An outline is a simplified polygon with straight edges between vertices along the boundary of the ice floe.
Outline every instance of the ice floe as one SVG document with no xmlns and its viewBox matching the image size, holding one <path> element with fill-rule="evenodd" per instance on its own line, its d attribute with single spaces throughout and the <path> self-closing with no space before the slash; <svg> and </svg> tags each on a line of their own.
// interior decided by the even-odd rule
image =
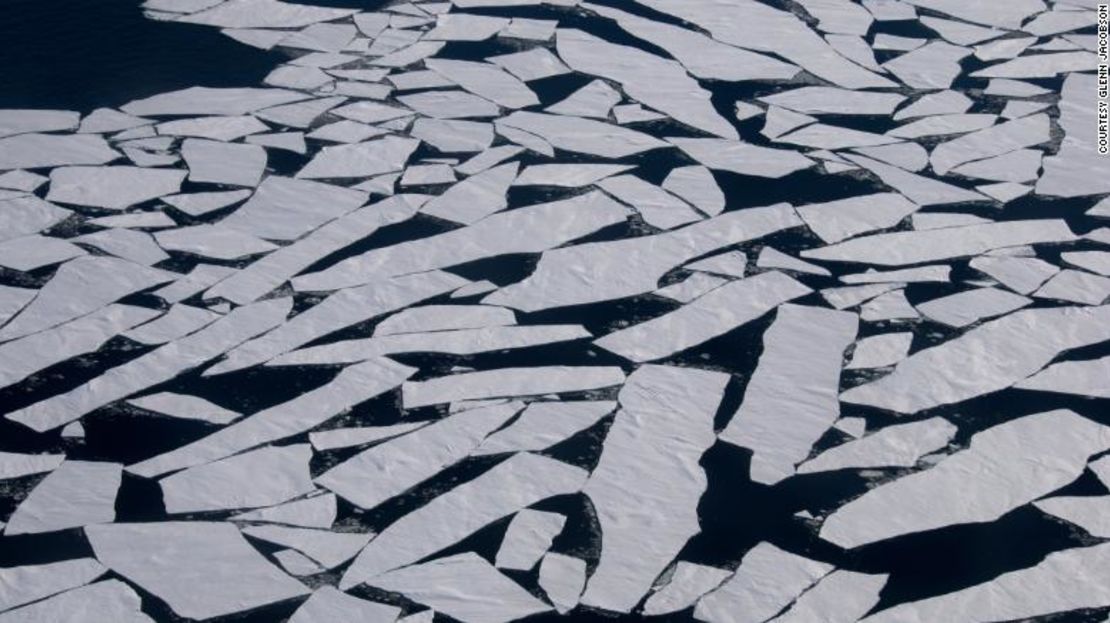
<svg viewBox="0 0 1110 623">
<path fill-rule="evenodd" d="M 532 569 L 550 548 L 553 541 L 562 531 L 566 522 L 566 517 L 557 513 L 524 509 L 514 515 L 507 528 L 495 558 L 497 568 L 525 571 Z"/>
<path fill-rule="evenodd" d="M 832 448 L 801 464 L 797 473 L 804 474 L 845 469 L 861 469 L 891 467 L 913 467 L 922 456 L 944 448 L 956 434 L 957 427 L 944 419 L 939 417 L 912 423 L 888 426 L 868 435 Z"/>
<path fill-rule="evenodd" d="M 755 623 L 766 620 L 777 614 L 833 569 L 832 565 L 808 559 L 781 549 L 767 542 L 758 544 L 746 553 L 735 573 L 717 589 L 698 600 L 694 613 L 696 619 L 713 623 Z"/>
<path fill-rule="evenodd" d="M 9 518 L 4 531 L 5 535 L 36 534 L 111 522 L 116 518 L 115 503 L 122 476 L 122 465 L 116 463 L 69 460 L 64 462 L 39 483 L 15 510 Z"/>
</svg>

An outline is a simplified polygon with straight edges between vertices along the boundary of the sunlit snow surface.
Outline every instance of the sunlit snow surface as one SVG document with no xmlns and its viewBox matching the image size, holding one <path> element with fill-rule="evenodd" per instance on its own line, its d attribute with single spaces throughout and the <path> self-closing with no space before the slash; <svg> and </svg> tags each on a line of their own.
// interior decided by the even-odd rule
<svg viewBox="0 0 1110 623">
<path fill-rule="evenodd" d="M 1110 248 L 1110 160 L 1096 151 L 1096 14 L 1093 0 L 473 0 L 299 5 L 276 0 L 145 0 L 144 17 L 166 26 L 210 29 L 282 59 L 261 83 L 223 89 L 199 85 L 83 111 L 0 109 L 0 623 L 212 620 L 269 623 L 658 620 L 721 623 L 1104 621 L 1110 613 Z"/>
</svg>

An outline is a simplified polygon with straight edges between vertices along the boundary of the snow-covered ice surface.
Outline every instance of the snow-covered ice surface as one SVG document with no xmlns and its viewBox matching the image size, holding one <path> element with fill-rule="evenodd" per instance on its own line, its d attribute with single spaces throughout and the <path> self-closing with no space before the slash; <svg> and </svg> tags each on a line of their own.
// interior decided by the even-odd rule
<svg viewBox="0 0 1110 623">
<path fill-rule="evenodd" d="M 103 90 L 88 109 L 14 100 L 0 76 L 0 622 L 477 623 L 638 620 L 775 623 L 1101 622 L 1110 611 L 1110 157 L 1097 154 L 1096 2 L 1085 0 L 148 0 L 128 8 L 139 25 L 224 43 L 263 70 L 254 80 L 216 66 L 207 80 L 160 82 L 113 99 Z"/>
</svg>

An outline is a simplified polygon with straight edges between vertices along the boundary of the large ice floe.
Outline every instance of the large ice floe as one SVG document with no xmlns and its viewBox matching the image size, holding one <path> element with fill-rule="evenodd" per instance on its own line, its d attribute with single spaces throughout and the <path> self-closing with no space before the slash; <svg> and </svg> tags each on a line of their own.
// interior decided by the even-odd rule
<svg viewBox="0 0 1110 623">
<path fill-rule="evenodd" d="M 1110 228 L 1110 157 L 1099 153 L 1098 7 L 1092 0 L 335 0 L 147 0 L 134 9 L 159 28 L 227 37 L 261 64 L 257 81 L 172 82 L 78 111 L 19 104 L 0 116 L 0 623 L 78 622 L 505 623 L 516 621 L 662 620 L 719 623 L 1089 622 L 1110 617 Z"/>
</svg>

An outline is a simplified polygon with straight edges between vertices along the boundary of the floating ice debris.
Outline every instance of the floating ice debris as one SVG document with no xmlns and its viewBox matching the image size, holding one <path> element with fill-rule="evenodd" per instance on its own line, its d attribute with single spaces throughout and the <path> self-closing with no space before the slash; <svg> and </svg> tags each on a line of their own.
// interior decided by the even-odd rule
<svg viewBox="0 0 1110 623">
<path fill-rule="evenodd" d="M 1092 75 L 1072 74 L 1065 79 L 1059 104 L 1060 114 L 1058 122 L 1066 134 L 1057 153 L 1044 159 L 1044 172 L 1036 186 L 1036 194 L 1041 195 L 1072 197 L 1110 192 L 1110 182 L 1106 176 L 1099 174 L 1105 163 L 1097 153 L 1093 142 L 1085 134 L 1096 122 L 1094 109 L 1089 104 L 1089 94 L 1095 87 L 1096 77 Z"/>
<path fill-rule="evenodd" d="M 229 0 L 209 9 L 179 18 L 178 21 L 227 28 L 298 28 L 314 24 L 343 18 L 358 13 L 358 9 L 347 9 L 316 7 L 282 2 L 278 0 Z"/>
<path fill-rule="evenodd" d="M 931 300 L 917 305 L 918 311 L 929 319 L 954 327 L 963 327 L 984 319 L 1009 313 L 1033 303 L 1029 298 L 995 288 L 988 287 L 969 290 Z"/>
<path fill-rule="evenodd" d="M 655 295 L 670 299 L 682 303 L 688 303 L 714 289 L 728 282 L 730 280 L 706 273 L 696 272 L 680 281 L 654 291 Z"/>
<path fill-rule="evenodd" d="M 356 144 L 325 147 L 303 168 L 297 173 L 297 177 L 310 179 L 331 178 L 366 177 L 401 170 L 409 157 L 419 144 L 417 140 L 388 136 L 382 138 Z"/>
<path fill-rule="evenodd" d="M 539 451 L 558 443 L 591 426 L 613 410 L 616 404 L 608 401 L 572 401 L 568 402 L 534 402 L 510 425 L 486 438 L 472 454 L 479 455 L 523 451 Z"/>
<path fill-rule="evenodd" d="M 81 134 L 53 135 L 32 133 L 0 138 L 0 170 L 11 169 L 29 169 L 67 165 L 100 165 L 116 159 L 120 156 L 100 135 Z"/>
<path fill-rule="evenodd" d="M 603 228 L 627 220 L 627 209 L 603 193 L 597 191 L 563 200 L 519 208 L 490 216 L 467 227 L 374 250 L 343 260 L 320 272 L 303 275 L 292 280 L 294 288 L 300 291 L 327 290 L 368 283 L 383 276 L 430 270 L 510 253 L 536 253 L 559 246 Z"/>
<path fill-rule="evenodd" d="M 1106 398 L 1110 396 L 1110 391 L 1106 386 L 1105 380 L 1110 372 L 1110 358 L 1105 357 L 1100 359 L 1076 361 L 1065 361 L 1054 364 L 1015 385 L 1019 388 L 1040 391 Z"/>
<path fill-rule="evenodd" d="M 860 234 L 880 229 L 892 227 L 917 210 L 919 207 L 898 193 L 878 193 L 823 203 L 804 205 L 796 208 L 798 214 L 810 229 L 827 243 L 835 243 Z"/>
<path fill-rule="evenodd" d="M 599 181 L 596 185 L 619 200 L 633 207 L 649 225 L 662 229 L 672 229 L 701 219 L 700 215 L 685 202 L 657 186 L 649 183 L 640 178 L 630 174 L 615 176 Z"/>
<path fill-rule="evenodd" d="M 522 111 L 518 111 L 497 121 L 501 124 L 538 136 L 558 149 L 608 158 L 620 158 L 663 147 L 668 147 L 668 143 L 641 132 L 595 120 L 561 115 L 552 115 Z"/>
<path fill-rule="evenodd" d="M 482 41 L 490 38 L 508 26 L 509 22 L 507 18 L 460 13 L 445 13 L 437 16 L 436 25 L 433 29 L 424 34 L 423 39 L 428 40 L 469 41 Z"/>
<path fill-rule="evenodd" d="M 586 2 L 583 7 L 605 17 L 615 20 L 620 27 L 636 37 L 661 48 L 680 63 L 687 72 L 698 78 L 736 82 L 751 80 L 789 80 L 799 73 L 800 68 L 773 58 L 721 43 L 701 33 L 661 21 L 645 18 L 610 7 Z"/>
<path fill-rule="evenodd" d="M 51 201 L 116 210 L 122 210 L 132 205 L 177 192 L 186 175 L 185 171 L 124 166 L 102 167 L 60 167 L 50 172 L 51 183 L 47 198 Z"/>
<path fill-rule="evenodd" d="M 271 329 L 282 321 L 289 311 L 292 300 L 287 298 L 270 300 L 237 309 L 199 331 L 107 371 L 100 376 L 67 392 L 59 394 L 9 413 L 5 417 L 41 432 L 63 425 L 87 413 L 149 387 L 170 380 L 183 372 L 213 359 L 240 342 Z"/>
<path fill-rule="evenodd" d="M 150 234 L 133 230 L 113 228 L 79 236 L 69 239 L 74 242 L 89 246 L 109 254 L 143 265 L 152 265 L 170 258 L 167 254 L 156 244 Z"/>
<path fill-rule="evenodd" d="M 561 101 L 546 108 L 546 112 L 572 116 L 597 118 L 603 120 L 607 119 L 613 106 L 621 101 L 621 94 L 611 87 L 604 81 L 595 79 Z"/>
<path fill-rule="evenodd" d="M 801 253 L 803 257 L 829 261 L 864 263 L 885 266 L 898 266 L 981 254 L 989 250 L 1016 245 L 1071 241 L 1077 239 L 1064 221 L 1055 219 L 1009 221 L 921 231 L 909 231 L 874 234 L 816 249 L 805 250 Z"/>
<path fill-rule="evenodd" d="M 487 123 L 458 120 L 448 120 L 424 118 L 420 118 L 413 125 L 411 132 L 412 136 L 420 139 L 442 152 L 479 152 L 489 148 L 494 139 L 494 127 Z M 406 178 L 415 167 L 409 167 L 405 172 Z"/>
<path fill-rule="evenodd" d="M 235 191 L 224 191 L 180 194 L 161 197 L 164 202 L 191 216 L 200 216 L 227 207 L 245 199 L 251 195 L 251 190 L 237 190 Z"/>
<path fill-rule="evenodd" d="M 918 422 L 888 426 L 859 439 L 836 446 L 801 464 L 797 470 L 799 474 L 804 474 L 847 469 L 863 469 L 889 467 L 913 467 L 921 457 L 945 447 L 957 433 L 957 427 L 942 418 L 937 417 Z"/>
<path fill-rule="evenodd" d="M 872 14 L 862 7 L 847 0 L 801 0 L 800 4 L 809 14 L 818 20 L 818 29 L 827 32 L 860 35 L 866 35 L 873 21 Z"/>
<path fill-rule="evenodd" d="M 760 251 L 756 264 L 760 268 L 785 270 L 807 274 L 830 276 L 831 274 L 827 269 L 808 262 L 803 261 L 781 252 L 769 246 L 765 246 Z"/>
<path fill-rule="evenodd" d="M 713 420 L 729 377 L 722 373 L 674 367 L 644 366 L 631 375 L 618 395 L 621 407 L 605 440 L 601 457 L 583 490 L 592 500 L 600 524 L 602 545 L 600 558 L 581 601 L 588 606 L 629 613 L 650 589 L 654 580 L 670 563 L 689 539 L 700 530 L 695 510 L 707 481 L 698 463 L 702 454 L 714 443 Z M 641 483 L 636 487 L 627 487 L 630 477 Z"/>
<path fill-rule="evenodd" d="M 1018 56 L 1027 48 L 1038 41 L 1036 37 L 1010 37 L 981 45 L 975 46 L 975 55 L 979 60 L 988 61 L 1013 58 Z"/>
<path fill-rule="evenodd" d="M 402 186 L 439 185 L 452 183 L 457 180 L 451 167 L 445 164 L 420 164 L 407 167 L 398 183 Z M 488 145 L 476 146 L 478 151 Z M 489 135 L 492 139 L 492 129 Z"/>
<path fill-rule="evenodd" d="M 935 31 L 948 41 L 958 45 L 970 45 L 997 38 L 1007 34 L 1007 31 L 972 25 L 964 22 L 937 18 L 930 16 L 924 16 L 919 19 L 923 25 Z"/>
<path fill-rule="evenodd" d="M 139 100 L 132 101 L 120 108 L 124 113 L 132 115 L 163 116 L 207 115 L 242 115 L 265 108 L 307 99 L 308 95 L 289 90 L 268 88 L 223 88 L 192 87 L 181 90 L 163 93 Z"/>
<path fill-rule="evenodd" d="M 184 141 L 181 152 L 189 169 L 189 180 L 193 182 L 205 182 L 229 185 L 254 187 L 258 184 L 266 165 L 266 153 L 262 147 L 251 145 L 228 144 L 217 141 L 190 138 Z"/>
<path fill-rule="evenodd" d="M 730 571 L 683 561 L 678 561 L 667 583 L 653 593 L 646 601 L 643 608 L 643 614 L 650 616 L 674 613 L 691 607 L 705 594 L 716 588 L 731 575 Z"/>
<path fill-rule="evenodd" d="M 116 228 L 157 229 L 176 226 L 176 222 L 162 211 L 151 211 L 147 212 L 137 212 L 125 213 L 91 219 L 87 223 L 103 227 Z"/>
<path fill-rule="evenodd" d="M 859 154 L 914 172 L 924 169 L 928 164 L 928 152 L 915 142 L 904 142 L 871 147 L 862 147 L 854 149 Z"/>
<path fill-rule="evenodd" d="M 1110 538 L 1110 496 L 1060 496 L 1034 502 L 1035 506 L 1041 511 L 1078 526 L 1092 536 L 1099 538 Z"/>
<path fill-rule="evenodd" d="M 994 181 L 1018 183 L 1035 181 L 1038 177 L 1041 167 L 1042 151 L 1034 149 L 1021 149 L 996 156 L 960 165 L 953 169 L 952 172 L 963 176 Z"/>
<path fill-rule="evenodd" d="M 536 164 L 526 167 L 512 183 L 513 186 L 548 186 L 574 188 L 588 186 L 604 179 L 631 169 L 632 165 L 580 163 L 582 164 Z"/>
<path fill-rule="evenodd" d="M 716 182 L 712 174 L 707 168 L 700 166 L 689 166 L 672 169 L 662 183 L 662 188 L 686 200 L 703 213 L 712 216 L 719 214 L 724 210 L 726 202 L 724 194 Z"/>
<path fill-rule="evenodd" d="M 499 109 L 495 103 L 466 91 L 450 90 L 436 90 L 398 96 L 398 100 L 409 108 L 428 117 L 440 119 L 481 118 L 498 117 Z"/>
<path fill-rule="evenodd" d="M 402 594 L 411 600 L 429 606 L 438 612 L 465 623 L 504 623 L 551 610 L 551 607 L 542 602 L 497 570 L 477 554 L 468 552 L 396 570 L 376 577 L 367 582 L 373 587 Z"/>
<path fill-rule="evenodd" d="M 982 90 L 984 95 L 988 95 L 1008 97 L 1034 97 L 1048 94 L 1051 92 L 1044 88 L 1028 82 L 1003 78 L 991 79 L 986 89 Z"/>
<path fill-rule="evenodd" d="M 547 498 L 579 491 L 587 478 L 587 473 L 579 468 L 542 456 L 520 453 L 499 464 L 476 478 L 440 495 L 425 505 L 392 523 L 370 542 L 351 565 L 341 581 L 340 588 L 345 589 L 369 580 L 380 588 L 387 588 L 376 577 L 385 572 L 413 563 L 463 539 L 486 525 Z M 436 586 L 435 581 L 423 586 Z"/>
<path fill-rule="evenodd" d="M 106 572 L 105 568 L 93 558 L 83 558 L 43 564 L 0 568 L 0 612 L 48 597 L 55 594 L 88 584 Z"/>
<path fill-rule="evenodd" d="M 385 319 L 376 326 L 374 332 L 375 336 L 402 334 L 515 325 L 516 321 L 514 311 L 501 307 L 482 305 L 428 305 L 405 309 Z"/>
<path fill-rule="evenodd" d="M 972 100 L 962 93 L 950 90 L 945 90 L 924 95 L 919 98 L 893 115 L 895 121 L 927 116 L 957 114 L 965 113 L 973 104 Z"/>
<path fill-rule="evenodd" d="M 459 223 L 470 224 L 507 207 L 508 203 L 506 195 L 517 174 L 519 163 L 511 162 L 487 170 L 472 176 L 454 185 L 440 195 L 429 200 L 421 209 L 423 213 Z"/>
<path fill-rule="evenodd" d="M 145 477 L 152 477 L 176 470 L 200 465 L 228 457 L 245 450 L 300 434 L 312 429 L 351 407 L 395 388 L 416 370 L 388 360 L 370 360 L 363 363 L 345 368 L 330 382 L 316 389 L 304 393 L 291 400 L 257 412 L 208 436 L 189 444 L 128 467 L 129 472 Z M 270 302 L 264 301 L 243 309 Z"/>
<path fill-rule="evenodd" d="M 892 607 L 864 619 L 865 623 L 894 623 L 931 621 L 958 612 L 962 620 L 979 623 L 993 621 L 1027 619 L 1059 612 L 1103 607 L 1110 603 L 1110 591 L 1103 579 L 1110 570 L 1110 544 L 1103 544 L 1062 550 L 1051 553 L 1034 566 L 1005 573 L 986 582 L 957 591 Z"/>
<path fill-rule="evenodd" d="M 60 110 L 26 109 L 22 110 L 14 109 L 0 110 L 0 138 L 20 134 L 36 132 L 47 132 L 73 130 L 77 128 L 80 117 L 78 112 Z"/>
<path fill-rule="evenodd" d="M 874 72 L 883 73 L 884 71 L 875 58 L 874 52 L 866 40 L 859 36 L 853 35 L 845 35 L 827 34 L 824 38 L 835 51 L 854 63 Z"/>
<path fill-rule="evenodd" d="M 317 589 L 301 607 L 289 618 L 289 623 L 326 623 L 330 621 L 357 621 L 361 623 L 394 623 L 401 612 L 400 607 L 377 603 L 358 598 L 339 591 L 333 587 L 325 585 Z"/>
<path fill-rule="evenodd" d="M 184 305 L 174 305 L 164 314 L 152 321 L 130 330 L 122 334 L 126 338 L 143 344 L 156 345 L 173 341 L 202 328 L 219 318 L 221 314 L 205 309 Z"/>
<path fill-rule="evenodd" d="M 1033 187 L 1010 182 L 999 183 L 977 186 L 976 190 L 997 200 L 1003 203 L 1007 203 L 1032 191 Z"/>
<path fill-rule="evenodd" d="M 1098 305 L 1110 296 L 1110 278 L 1094 275 L 1078 270 L 1064 269 L 1052 277 L 1033 293 L 1034 297 L 1060 300 L 1088 305 Z"/>
<path fill-rule="evenodd" d="M 524 509 L 517 513 L 510 522 L 496 556 L 496 563 L 497 568 L 525 571 L 531 570 L 549 549 L 553 541 L 562 531 L 567 517 L 557 513 Z"/>
<path fill-rule="evenodd" d="M 0 266 L 23 272 L 34 270 L 46 266 L 57 264 L 87 254 L 83 249 L 63 239 L 36 235 L 31 235 L 12 239 L 0 243 Z"/>
<path fill-rule="evenodd" d="M 720 139 L 686 138 L 671 137 L 666 139 L 696 161 L 710 169 L 728 171 L 743 175 L 773 178 L 780 178 L 794 172 L 814 166 L 814 161 L 792 150 L 774 149 L 740 142 Z"/>
<path fill-rule="evenodd" d="M 59 207 L 32 195 L 0 200 L 0 240 L 8 240 L 42 231 L 64 220 L 71 215 L 71 211 Z"/>
<path fill-rule="evenodd" d="M 624 381 L 624 374 L 618 367 L 606 366 L 540 366 L 534 367 L 496 369 L 449 375 L 422 381 L 406 382 L 401 389 L 405 409 L 456 401 L 511 396 L 522 396 L 594 390 L 620 384 Z"/>
<path fill-rule="evenodd" d="M 867 424 L 865 418 L 855 417 L 841 417 L 832 427 L 850 436 L 857 439 L 863 436 L 867 428 Z"/>
<path fill-rule="evenodd" d="M 116 496 L 121 482 L 122 466 L 117 463 L 78 461 L 65 461 L 40 482 L 13 512 L 4 531 L 6 536 L 25 534 L 37 534 L 114 521 Z"/>
<path fill-rule="evenodd" d="M 555 151 L 553 146 L 544 139 L 536 135 L 508 125 L 503 120 L 499 119 L 494 122 L 494 126 L 497 134 L 516 144 L 529 150 L 537 154 L 551 158 L 555 157 Z"/>
<path fill-rule="evenodd" d="M 292 548 L 303 553 L 326 569 L 332 569 L 353 558 L 366 544 L 372 537 L 373 533 L 330 532 L 332 531 L 276 526 L 248 526 L 242 529 L 243 534 L 257 539 Z"/>
<path fill-rule="evenodd" d="M 930 159 L 933 169 L 939 174 L 943 175 L 955 167 L 968 162 L 999 155 L 1048 141 L 1049 139 L 1049 117 L 1043 114 L 1014 120 L 962 136 L 937 146 L 933 151 Z M 1028 181 L 1020 179 L 1008 181 Z"/>
<path fill-rule="evenodd" d="M 913 413 L 944 404 L 950 404 L 1006 388 L 1038 371 L 1061 352 L 1106 340 L 1110 334 L 1104 324 L 1110 316 L 1110 307 L 1059 307 L 1022 310 L 983 324 L 947 342 L 915 353 L 901 363 L 890 375 L 873 382 L 852 388 L 841 394 L 841 401 L 857 404 L 864 404 L 903 413 Z"/>
<path fill-rule="evenodd" d="M 641 362 L 664 358 L 710 340 L 757 318 L 785 302 L 808 294 L 812 290 L 792 278 L 777 272 L 768 272 L 719 287 L 677 310 L 604 336 L 595 342 L 599 346 L 632 361 Z"/>
<path fill-rule="evenodd" d="M 220 224 L 211 225 L 202 224 L 194 226 L 156 232 L 155 238 L 160 246 L 166 250 L 189 253 L 203 257 L 225 260 L 232 260 L 271 251 L 279 247 L 254 236 Z"/>
<path fill-rule="evenodd" d="M 202 291 L 210 285 L 235 273 L 237 269 L 209 264 L 198 264 L 190 273 L 180 276 L 172 283 L 152 293 L 170 304 L 176 303 Z"/>
<path fill-rule="evenodd" d="M 894 365 L 906 357 L 910 349 L 913 338 L 913 332 L 879 334 L 863 338 L 858 341 L 851 361 L 844 369 L 865 369 L 885 367 Z"/>
<path fill-rule="evenodd" d="M 158 133 L 168 138 L 173 136 L 194 137 L 223 141 L 231 141 L 249 135 L 269 130 L 268 126 L 249 114 L 242 116 L 212 117 L 203 117 L 175 120 L 162 123 L 157 126 Z"/>
<path fill-rule="evenodd" d="M 35 296 L 38 291 L 28 288 L 22 288 L 0 285 L 0 324 L 5 323 L 31 301 Z"/>
<path fill-rule="evenodd" d="M 1044 282 L 1061 270 L 1054 265 L 1036 258 L 1014 257 L 983 257 L 973 258 L 969 263 L 971 267 L 991 277 L 1012 290 L 1021 294 L 1029 294 L 1041 286 Z"/>
<path fill-rule="evenodd" d="M 528 86 L 496 65 L 468 61 L 439 59 L 429 59 L 424 63 L 427 67 L 470 92 L 509 109 L 525 108 L 539 103 L 539 99 Z M 498 19 L 482 17 L 479 19 Z"/>
<path fill-rule="evenodd" d="M 308 464 L 312 453 L 308 443 L 278 447 L 265 447 L 239 455 L 184 470 L 161 480 L 160 484 L 167 513 L 174 514 L 271 506 L 309 492 L 315 489 L 309 474 Z"/>
<path fill-rule="evenodd" d="M 547 41 L 553 38 L 558 21 L 554 20 L 534 19 L 514 17 L 507 26 L 498 33 L 498 37 L 539 41 Z"/>
<path fill-rule="evenodd" d="M 239 418 L 241 414 L 212 403 L 200 397 L 168 392 L 162 392 L 127 401 L 130 405 L 170 417 L 199 420 L 215 424 L 227 424 Z"/>
<path fill-rule="evenodd" d="M 870 575 L 846 570 L 837 570 L 824 577 L 812 588 L 803 593 L 790 608 L 787 612 L 771 620 L 771 623 L 806 623 L 820 620 L 824 623 L 854 623 L 866 614 L 879 602 L 880 594 L 889 576 L 885 574 Z"/>
<path fill-rule="evenodd" d="M 560 614 L 565 614 L 577 607 L 586 579 L 586 562 L 582 559 L 555 553 L 547 553 L 540 564 L 538 584 Z"/>
<path fill-rule="evenodd" d="M 756 482 L 774 484 L 794 473 L 794 466 L 807 457 L 813 445 L 840 415 L 837 395 L 844 350 L 854 341 L 858 325 L 856 314 L 790 304 L 779 306 L 775 321 L 764 335 L 764 350 L 747 386 L 742 404 L 720 436 L 720 440 L 753 450 L 751 477 Z"/>
<path fill-rule="evenodd" d="M 969 74 L 974 78 L 1051 78 L 1063 73 L 1090 71 L 1095 68 L 1096 58 L 1095 53 L 1084 50 L 1058 53 L 1025 55 L 993 65 Z"/>
<path fill-rule="evenodd" d="M 560 29 L 557 33 L 557 49 L 561 58 L 577 71 L 602 77 L 619 83 L 628 96 L 662 112 L 679 122 L 723 138 L 736 139 L 738 135 L 732 125 L 717 113 L 709 100 L 711 95 L 697 84 L 677 62 L 665 59 L 636 48 L 611 43 L 578 30 Z"/>
<path fill-rule="evenodd" d="M 503 145 L 495 147 L 488 148 L 454 168 L 457 173 L 464 175 L 473 175 L 479 173 L 515 156 L 521 152 L 523 148 L 512 145 Z"/>
<path fill-rule="evenodd" d="M 319 528 L 326 529 L 331 527 L 335 520 L 337 511 L 336 497 L 330 493 L 301 499 L 276 506 L 255 510 L 230 517 L 235 521 L 244 521 L 270 523 L 298 526 L 308 528 Z"/>
<path fill-rule="evenodd" d="M 970 22 L 1007 29 L 1019 29 L 1024 20 L 1034 14 L 1039 13 L 1045 9 L 1044 3 L 1039 0 L 1017 0 L 998 7 L 993 7 L 978 5 L 971 5 L 955 0 L 903 0 L 908 4 L 942 13 Z"/>
<path fill-rule="evenodd" d="M 746 274 L 747 262 L 746 256 L 738 251 L 730 251 L 693 262 L 684 266 L 686 270 L 696 271 L 729 277 L 743 278 Z"/>
<path fill-rule="evenodd" d="M 772 140 L 776 140 L 783 135 L 797 128 L 817 122 L 817 118 L 772 105 L 767 109 L 761 134 Z"/>
<path fill-rule="evenodd" d="M 405 67 L 419 62 L 438 53 L 445 46 L 444 42 L 421 41 L 404 48 L 371 61 L 375 65 L 387 67 Z"/>
<path fill-rule="evenodd" d="M 874 298 L 879 295 L 904 286 L 904 284 L 896 283 L 880 283 L 864 285 L 821 289 L 821 295 L 830 305 L 839 310 L 847 309 Z"/>
<path fill-rule="evenodd" d="M 307 128 L 320 116 L 344 102 L 347 98 L 340 96 L 318 98 L 307 101 L 302 101 L 270 107 L 256 112 L 255 116 L 268 121 L 293 128 Z"/>
<path fill-rule="evenodd" d="M 571 73 L 570 69 L 557 57 L 544 47 L 535 47 L 525 51 L 488 57 L 487 60 L 503 68 L 518 78 L 526 82 L 564 74 Z"/>
<path fill-rule="evenodd" d="M 654 291 L 660 278 L 668 271 L 692 259 L 724 247 L 754 239 L 802 224 L 792 209 L 787 203 L 772 206 L 729 212 L 676 230 L 651 236 L 583 244 L 545 252 L 532 275 L 487 297 L 484 303 L 503 305 L 529 311 L 593 302 L 612 300 Z M 638 268 L 634 271 L 626 270 L 630 264 Z"/>
<path fill-rule="evenodd" d="M 367 193 L 307 180 L 270 176 L 265 179 L 248 202 L 219 223 L 224 226 L 266 239 L 279 240 L 289 240 L 294 239 L 332 219 L 343 215 L 362 205 L 366 201 Z"/>
<path fill-rule="evenodd" d="M 303 133 L 299 132 L 281 132 L 277 133 L 256 134 L 245 138 L 246 143 L 258 145 L 266 147 L 288 151 L 299 154 L 305 154 L 307 150 Z"/>
<path fill-rule="evenodd" d="M 151 523 L 123 523 L 86 527 L 86 534 L 98 560 L 114 571 L 165 602 L 179 616 L 201 620 L 244 611 L 308 594 L 309 590 L 266 561 L 240 534 L 233 524 L 220 522 L 155 522 Z"/>
<path fill-rule="evenodd" d="M 524 406 L 516 402 L 462 411 L 403 436 L 375 446 L 336 466 L 316 478 L 316 482 L 361 508 L 370 509 L 432 477 L 444 469 L 466 457 L 487 435 L 501 426 Z"/>
<path fill-rule="evenodd" d="M 933 468 L 904 477 L 874 489 L 838 509 L 824 521 L 820 537 L 846 549 L 902 535 L 964 523 L 993 521 L 1012 509 L 1029 502 L 1074 480 L 1083 470 L 1089 457 L 1110 447 L 1110 429 L 1063 409 L 1022 417 L 973 435 L 970 447 L 943 460 Z M 1042 457 L 1037 461 L 1011 461 L 1007 457 L 1019 456 Z M 1052 460 L 1053 470 L 1043 469 L 1043 461 Z"/>
<path fill-rule="evenodd" d="M 874 43 L 872 47 L 876 50 L 899 51 L 908 51 L 916 49 L 923 45 L 928 41 L 925 39 L 897 36 L 884 33 L 878 33 L 875 37 Z"/>
<path fill-rule="evenodd" d="M 75 421 L 63 426 L 60 435 L 62 439 L 85 439 L 85 430 L 80 421 Z"/>
<path fill-rule="evenodd" d="M 777 614 L 833 569 L 832 565 L 808 559 L 780 549 L 769 543 L 764 542 L 755 546 L 745 554 L 735 574 L 721 586 L 698 601 L 694 614 L 696 619 L 713 623 L 759 623 Z"/>
<path fill-rule="evenodd" d="M 365 445 L 404 434 L 426 425 L 429 422 L 413 422 L 390 425 L 366 427 L 340 428 L 309 433 L 310 442 L 315 450 L 322 451 Z"/>
<path fill-rule="evenodd" d="M 910 139 L 915 139 L 924 137 L 966 133 L 990 128 L 997 119 L 996 115 L 983 113 L 963 114 L 944 114 L 928 116 L 897 127 L 887 132 L 891 136 Z"/>
<path fill-rule="evenodd" d="M 1030 115 L 1037 112 L 1047 109 L 1051 104 L 1047 102 L 1039 102 L 1016 100 L 1009 100 L 1000 114 L 1001 117 L 1007 119 L 1013 119 Z"/>
<path fill-rule="evenodd" d="M 150 268 L 124 260 L 101 256 L 81 256 L 62 265 L 32 301 L 0 331 L 0 339 L 8 340 L 40 331 L 80 317 L 100 309 L 106 305 L 126 296 L 172 279 L 172 273 Z"/>
<path fill-rule="evenodd" d="M 96 623 L 107 620 L 117 623 L 154 623 L 153 619 L 140 611 L 141 604 L 140 597 L 129 587 L 121 581 L 111 579 L 65 592 L 24 607 L 0 614 L 0 623 L 28 623 L 46 621 L 65 621 L 69 623 Z"/>
<path fill-rule="evenodd" d="M 838 86 L 851 89 L 894 86 L 891 82 L 852 63 L 835 52 L 801 20 L 792 14 L 752 0 L 742 0 L 723 13 L 715 3 L 702 1 L 678 4 L 669 0 L 642 0 L 640 4 L 667 14 L 673 15 L 706 30 L 718 41 L 751 50 L 773 53 L 800 66 L 811 73 Z"/>
<path fill-rule="evenodd" d="M 0 451 L 0 480 L 12 479 L 52 471 L 60 465 L 65 458 L 64 454 L 28 454 L 5 452 Z M 7 583 L 0 583 L 1 586 Z"/>
<path fill-rule="evenodd" d="M 889 115 L 905 100 L 904 96 L 893 93 L 879 93 L 827 87 L 808 86 L 783 91 L 770 95 L 759 97 L 760 101 L 792 110 L 800 113 L 814 115 L 824 114 L 847 115 Z"/>
<path fill-rule="evenodd" d="M 0 175 L 0 188 L 19 190 L 27 192 L 32 192 L 43 184 L 47 182 L 46 177 L 25 171 L 19 170 L 14 170 Z"/>
</svg>

